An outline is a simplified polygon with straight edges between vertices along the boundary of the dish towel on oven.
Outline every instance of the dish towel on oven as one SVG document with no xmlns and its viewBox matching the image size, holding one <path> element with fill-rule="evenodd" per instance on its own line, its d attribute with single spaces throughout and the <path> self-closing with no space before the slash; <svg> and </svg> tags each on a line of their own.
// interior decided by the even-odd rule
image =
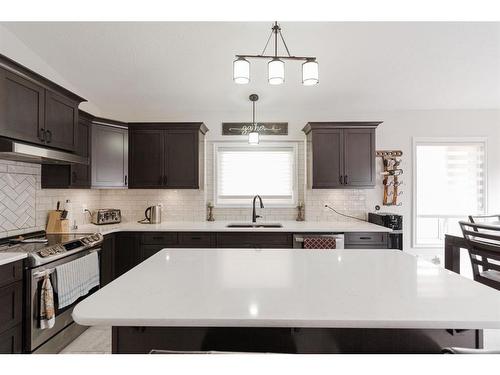
<svg viewBox="0 0 500 375">
<path fill-rule="evenodd" d="M 336 247 L 336 239 L 332 237 L 306 237 L 304 238 L 303 247 L 305 249 L 335 249 Z"/>
<path fill-rule="evenodd" d="M 60 309 L 70 305 L 79 298 L 88 294 L 91 289 L 99 285 L 99 262 L 97 252 L 94 252 L 87 255 L 56 267 L 57 280 L 58 308 Z"/>
<path fill-rule="evenodd" d="M 40 298 L 40 329 L 49 329 L 53 327 L 55 323 L 54 300 L 54 296 L 52 284 L 50 278 L 48 274 L 46 274 L 42 283 L 42 286 Z"/>
</svg>

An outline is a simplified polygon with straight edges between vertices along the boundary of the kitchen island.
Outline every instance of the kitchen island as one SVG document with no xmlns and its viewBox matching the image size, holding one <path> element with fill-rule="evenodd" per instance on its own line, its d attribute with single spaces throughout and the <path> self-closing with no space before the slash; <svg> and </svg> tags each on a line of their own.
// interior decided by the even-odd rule
<svg viewBox="0 0 500 375">
<path fill-rule="evenodd" d="M 164 249 L 143 262 L 76 306 L 73 315 L 76 322 L 83 325 L 113 325 L 113 353 L 146 353 L 153 349 L 181 351 L 214 350 L 218 351 L 316 353 L 434 353 L 446 346 L 482 347 L 482 329 L 493 328 L 500 329 L 500 296 L 497 291 L 399 251 L 391 250 L 349 250 L 247 249 Z"/>
</svg>

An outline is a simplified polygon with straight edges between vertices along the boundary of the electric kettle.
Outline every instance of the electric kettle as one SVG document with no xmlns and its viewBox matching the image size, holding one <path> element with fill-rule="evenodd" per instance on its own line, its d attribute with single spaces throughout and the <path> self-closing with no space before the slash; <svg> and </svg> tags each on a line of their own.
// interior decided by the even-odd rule
<svg viewBox="0 0 500 375">
<path fill-rule="evenodd" d="M 157 224 L 161 223 L 161 205 L 156 205 L 148 207 L 145 211 L 145 219 L 144 219 L 138 222 L 142 223 Z"/>
</svg>

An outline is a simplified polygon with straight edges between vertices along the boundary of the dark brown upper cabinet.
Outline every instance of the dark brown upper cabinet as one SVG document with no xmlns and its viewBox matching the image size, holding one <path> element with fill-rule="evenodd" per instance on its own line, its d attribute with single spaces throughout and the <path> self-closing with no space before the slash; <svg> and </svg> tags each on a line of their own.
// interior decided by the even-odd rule
<svg viewBox="0 0 500 375">
<path fill-rule="evenodd" d="M 0 136 L 6 137 L 29 143 L 42 145 L 67 151 L 74 152 L 76 147 L 76 130 L 78 122 L 78 105 L 86 100 L 38 74 L 0 54 Z"/>
<path fill-rule="evenodd" d="M 208 130 L 203 123 L 130 123 L 129 128 L 129 188 L 161 188 L 184 189 L 198 189 L 201 183 L 200 169 L 201 157 L 204 152 L 203 147 L 204 135 Z"/>
<path fill-rule="evenodd" d="M 91 151 L 91 140 L 92 120 L 92 116 L 85 112 L 79 110 L 79 116 L 76 131 L 76 145 L 75 152 L 80 156 L 90 159 Z M 86 188 L 90 188 L 91 184 L 91 163 L 86 165 L 80 164 L 71 164 L 71 181 L 70 183 L 71 187 Z"/>
<path fill-rule="evenodd" d="M 45 90 L 40 86 L 11 72 L 0 68 L 0 129 L 1 135 L 11 138 L 24 140 L 31 143 L 40 144 L 44 143 L 43 136 L 45 100 Z"/>
<path fill-rule="evenodd" d="M 50 91 L 46 91 L 45 100 L 45 142 L 48 146 L 69 151 L 76 151 L 76 129 L 78 125 L 78 103 L 71 100 L 63 96 Z"/>
<path fill-rule="evenodd" d="M 359 188 L 369 188 L 375 186 L 376 173 L 375 166 L 375 128 L 382 122 L 310 122 L 303 130 L 307 137 L 308 186 L 314 189 Z"/>
<path fill-rule="evenodd" d="M 53 164 L 43 164 L 41 170 L 41 188 L 91 188 L 91 163 L 86 165 L 80 164 L 63 165 Z M 75 143 L 76 141 L 75 153 L 86 158 L 90 158 L 91 150 L 91 138 L 92 122 L 93 116 L 85 112 L 80 110 L 75 133 Z"/>
</svg>

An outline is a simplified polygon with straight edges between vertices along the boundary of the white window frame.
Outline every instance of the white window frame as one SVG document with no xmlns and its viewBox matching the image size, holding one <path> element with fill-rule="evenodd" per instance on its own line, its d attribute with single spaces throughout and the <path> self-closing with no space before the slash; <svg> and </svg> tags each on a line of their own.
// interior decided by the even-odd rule
<svg viewBox="0 0 500 375">
<path fill-rule="evenodd" d="M 483 143 L 484 151 L 484 211 L 488 213 L 488 150 L 487 137 L 413 137 L 412 142 L 412 197 L 412 248 L 427 248 L 432 249 L 441 247 L 425 244 L 419 244 L 417 241 L 417 171 L 417 160 L 416 153 L 417 145 L 422 144 L 432 144 L 439 145 L 460 144 Z"/>
<path fill-rule="evenodd" d="M 218 152 L 220 148 L 234 148 L 238 150 L 244 149 L 285 148 L 293 150 L 293 194 L 291 203 L 274 203 L 266 200 L 264 196 L 262 196 L 263 202 L 266 208 L 269 207 L 285 208 L 296 207 L 298 203 L 298 197 L 299 193 L 298 184 L 298 142 L 289 141 L 275 142 L 268 142 L 262 141 L 256 145 L 251 145 L 247 142 L 229 141 L 224 142 L 214 142 L 213 147 L 213 201 L 215 207 L 224 208 L 247 208 L 252 206 L 252 202 L 251 198 L 248 199 L 248 203 L 234 203 L 220 202 L 218 196 L 218 182 L 219 178 L 218 173 Z"/>
</svg>

